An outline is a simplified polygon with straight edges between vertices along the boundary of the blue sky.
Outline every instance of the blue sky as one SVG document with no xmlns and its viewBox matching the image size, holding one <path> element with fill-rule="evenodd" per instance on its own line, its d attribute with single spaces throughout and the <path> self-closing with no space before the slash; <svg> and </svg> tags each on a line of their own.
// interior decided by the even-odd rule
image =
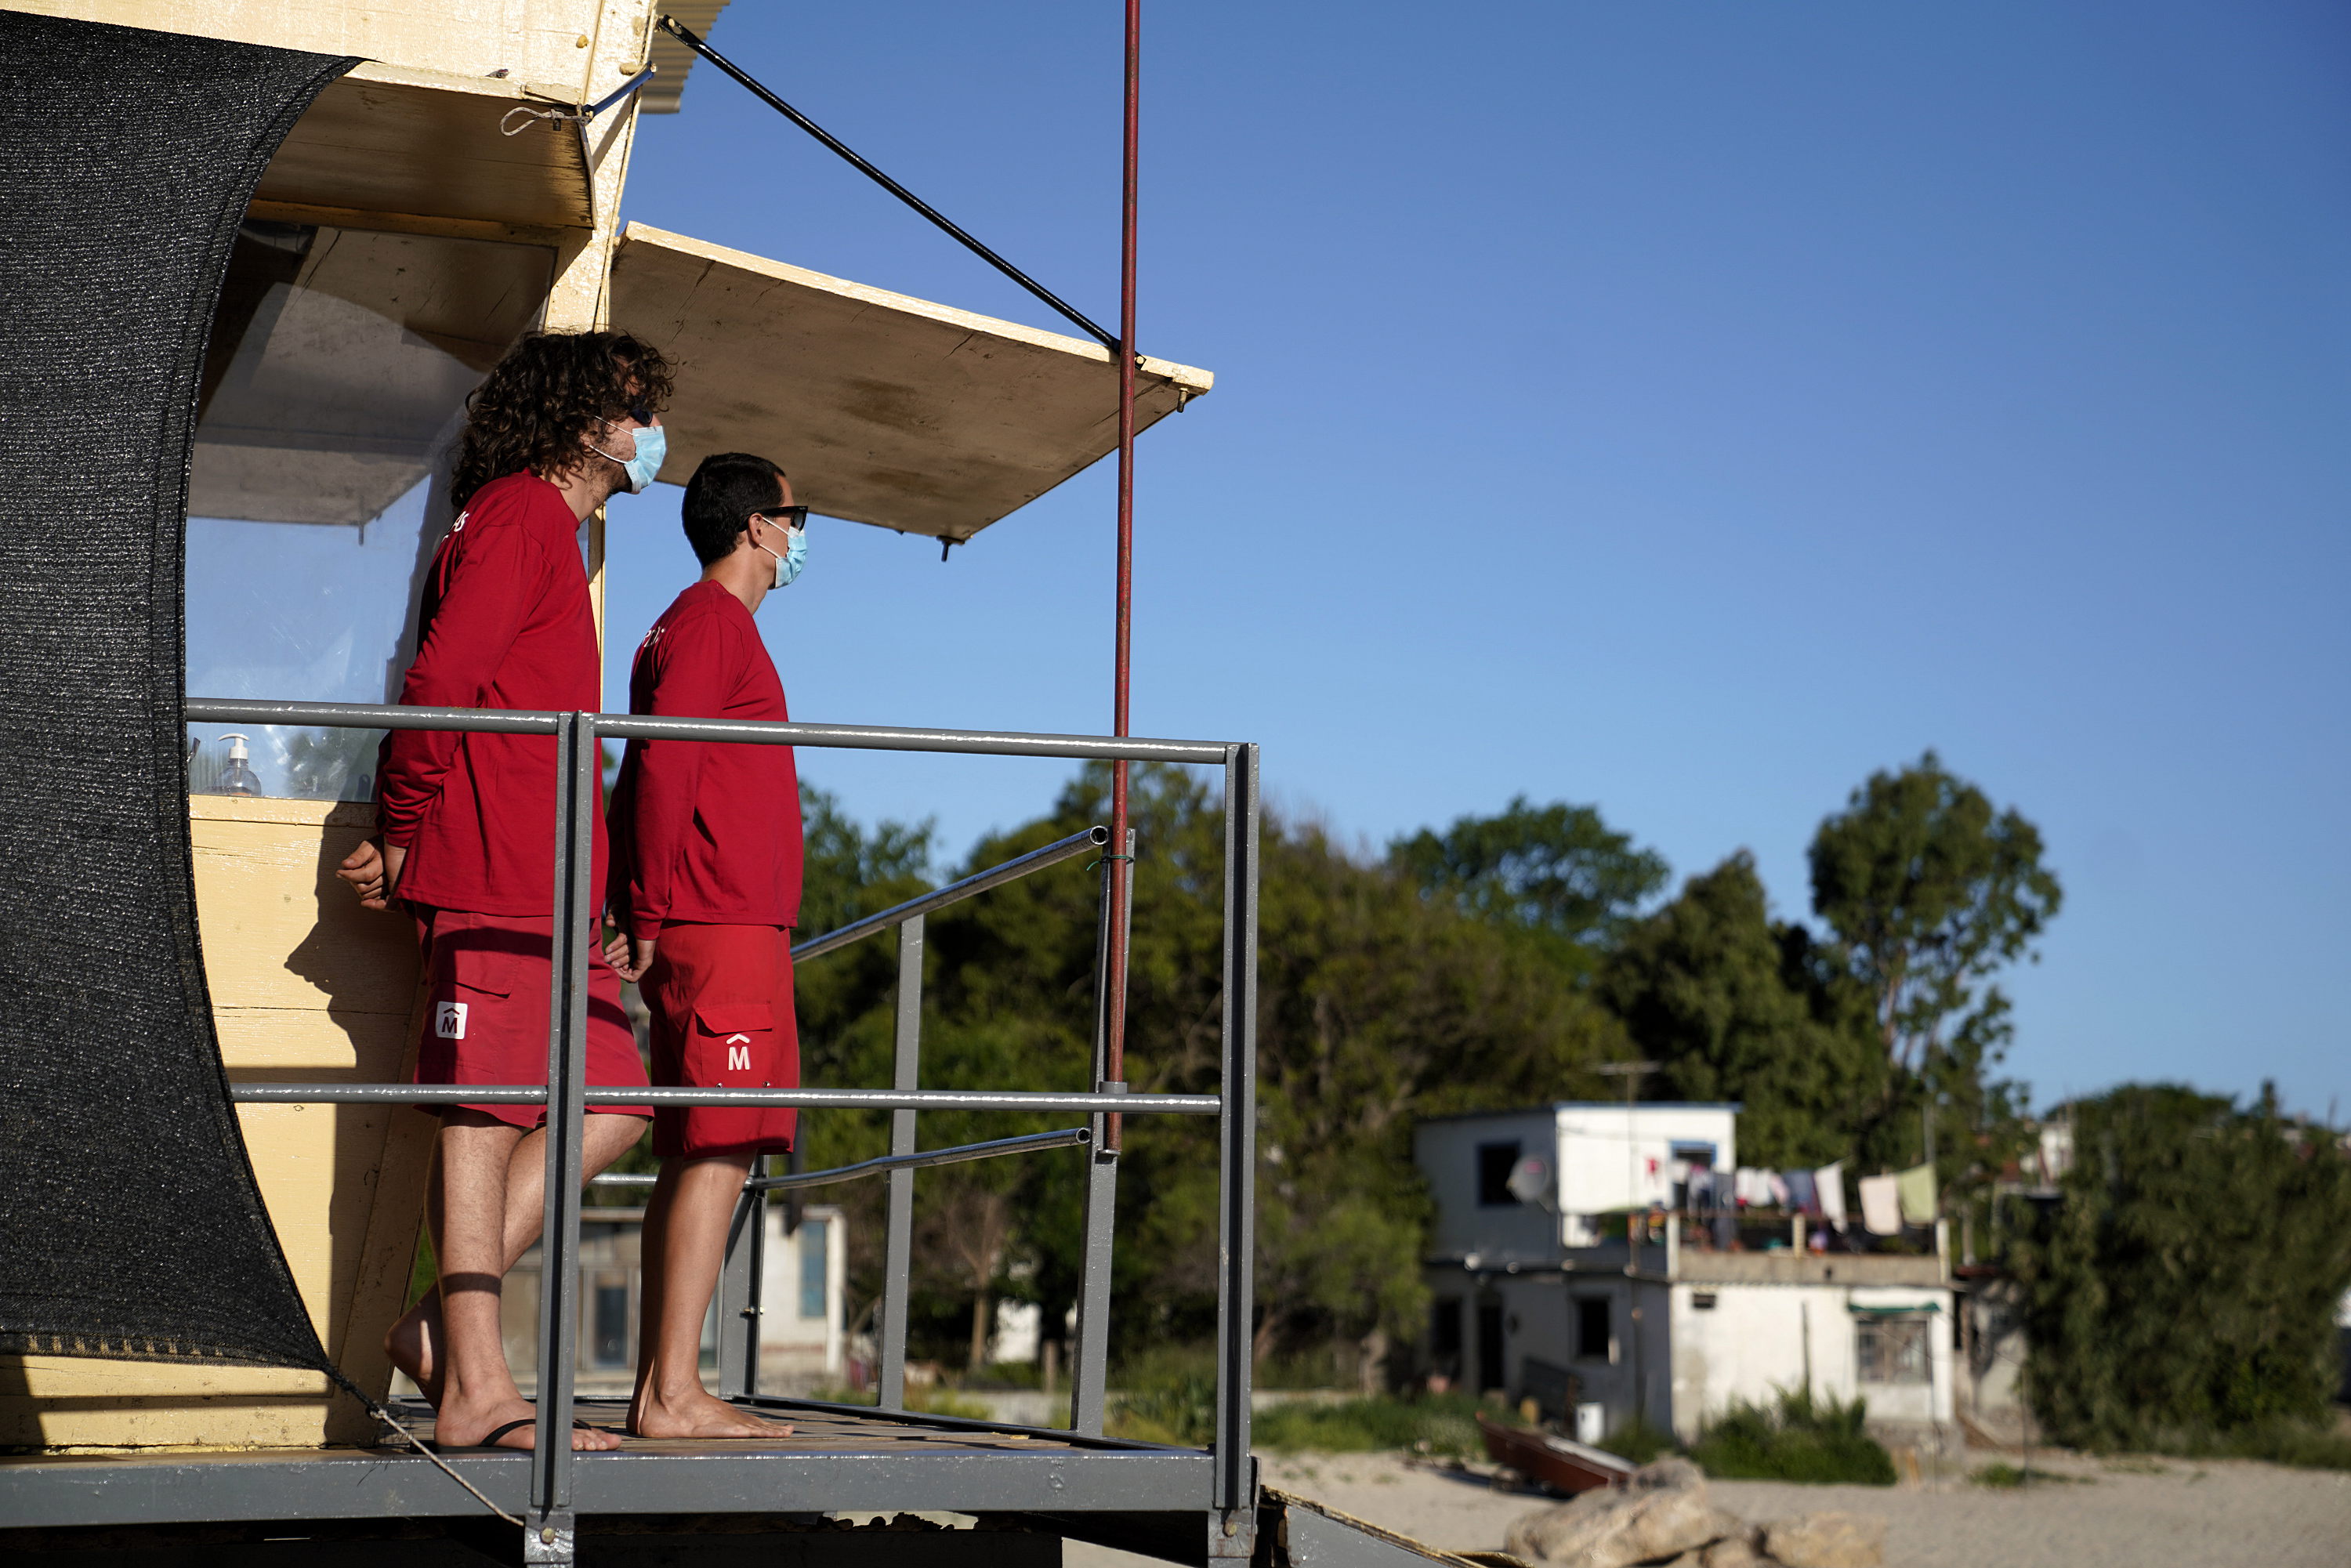
<svg viewBox="0 0 2351 1568">
<path fill-rule="evenodd" d="M 1688 875 L 1750 847 L 1784 916 L 1807 913 L 1803 847 L 1864 777 L 1928 749 L 2043 827 L 2068 895 L 2040 966 L 2013 975 L 2019 1038 L 2009 1065 L 2042 1099 L 2156 1076 L 2243 1093 L 2268 1077 L 2314 1113 L 2344 1092 L 2351 838 L 2344 824 L 2351 549 L 2351 14 L 2327 4 L 2132 4 L 1147 6 L 1142 336 L 1146 351 L 1215 370 L 1217 392 L 1142 441 L 1134 711 L 1139 733 L 1260 740 L 1275 800 L 1367 843 L 1527 795 L 1591 802 Z M 1119 7 L 1096 3 L 730 9 L 714 43 L 1098 319 L 1115 312 Z M 799 717 L 856 722 L 1107 729 L 1113 515 L 1106 465 L 956 549 L 820 520 L 806 576 L 762 613 Z M 675 116 L 643 122 L 626 215 L 818 270 L 1050 327 L 1039 308 L 705 66 Z M 946 854 L 1040 810 L 1065 772 L 1050 765 L 808 753 L 802 768 L 862 817 L 936 818 Z M 694 572 L 664 486 L 613 508 L 613 696 L 636 634 Z"/>
</svg>

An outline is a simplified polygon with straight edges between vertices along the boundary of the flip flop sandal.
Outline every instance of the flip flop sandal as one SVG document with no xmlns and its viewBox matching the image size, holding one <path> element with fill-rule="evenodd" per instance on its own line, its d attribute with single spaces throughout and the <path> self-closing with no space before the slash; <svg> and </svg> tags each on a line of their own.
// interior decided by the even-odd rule
<svg viewBox="0 0 2351 1568">
<path fill-rule="evenodd" d="M 437 1453 L 446 1454 L 496 1451 L 506 1452 L 522 1452 L 499 1448 L 499 1438 L 534 1424 L 537 1417 L 533 1416 L 512 1420 L 495 1428 L 477 1443 L 471 1445 L 444 1444 L 436 1440 L 429 1446 Z"/>
</svg>

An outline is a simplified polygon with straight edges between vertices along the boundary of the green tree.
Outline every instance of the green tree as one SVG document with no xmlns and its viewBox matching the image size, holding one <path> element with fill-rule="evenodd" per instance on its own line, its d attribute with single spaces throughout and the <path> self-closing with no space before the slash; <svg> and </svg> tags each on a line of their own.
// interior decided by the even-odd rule
<svg viewBox="0 0 2351 1568">
<path fill-rule="evenodd" d="M 1874 774 L 1816 832 L 1809 853 L 1814 913 L 1831 928 L 1852 973 L 1867 989 L 1878 1043 L 1896 1071 L 1886 1079 L 1873 1141 L 1886 1149 L 1892 1118 L 1907 1098 L 1918 1101 L 1924 1155 L 1948 1180 L 1966 1177 L 1977 1148 L 1996 1138 L 2012 1088 L 1987 1081 L 2012 1034 L 2009 1000 L 1990 977 L 2020 957 L 2038 961 L 2032 943 L 2063 904 L 2057 876 L 2043 865 L 2040 831 L 2014 810 L 1997 811 L 1980 789 L 1949 773 L 1931 749 L 1913 767 Z M 1937 1135 L 1956 1116 L 1961 1139 Z"/>
<path fill-rule="evenodd" d="M 2057 1441 L 2095 1448 L 2194 1446 L 2279 1424 L 2313 1426 L 2326 1420 L 2336 1379 L 2335 1310 L 2351 1283 L 2351 1164 L 2336 1134 L 2282 1118 L 2269 1090 L 2251 1110 L 2175 1085 L 2128 1085 L 2071 1107 L 2074 1158 L 2053 1211 L 2037 1216 L 2011 1260 L 2024 1294 L 2028 1392 L 2039 1419 Z"/>
<path fill-rule="evenodd" d="M 1823 964 L 1802 927 L 1773 923 L 1751 855 L 1742 850 L 1708 873 L 1691 878 L 1672 903 L 1631 925 L 1598 971 L 1596 995 L 1621 1019 L 1641 1054 L 1662 1063 L 1649 1092 L 1659 1098 L 1740 1102 L 1740 1148 L 1742 1158 L 1761 1166 L 1814 1166 L 1853 1155 L 1855 1137 L 1882 1101 L 1891 1069 L 1871 1037 L 1858 986 L 1834 963 Z"/>
<path fill-rule="evenodd" d="M 1467 914 L 1452 900 L 1426 900 L 1395 866 L 1353 856 L 1316 830 L 1269 815 L 1264 831 L 1259 984 L 1259 1351 L 1346 1341 L 1373 1366 L 1387 1341 L 1417 1329 L 1426 1201 L 1410 1158 L 1411 1126 L 1422 1115 L 1600 1089 L 1582 1069 L 1625 1051 L 1614 1019 L 1565 984 L 1556 962 L 1512 929 Z M 1090 1071 L 1099 877 L 1074 862 L 940 913 L 930 923 L 925 1019 L 925 1083 L 1080 1088 Z M 1180 768 L 1136 768 L 1130 799 L 1138 837 L 1126 1076 L 1136 1091 L 1211 1092 L 1220 1074 L 1223 810 L 1201 778 Z M 1047 1335 L 1056 1336 L 1078 1287 L 1082 1159 L 1058 1153 L 925 1171 L 916 1186 L 924 1268 L 914 1317 L 932 1354 L 977 1330 L 990 1301 L 1013 1296 L 1040 1302 Z M 1125 1345 L 1204 1337 L 1215 1320 L 1216 1127 L 1201 1118 L 1135 1117 L 1127 1122 L 1121 1175 L 1115 1331 Z M 890 978 L 880 974 L 827 1013 L 834 1041 L 812 1058 L 850 1083 L 886 1081 Z M 1093 768 L 1073 779 L 1048 815 L 974 847 L 974 870 L 1107 819 L 1107 769 Z M 1006 1135 L 1053 1124 L 1039 1118 L 924 1116 L 922 1145 Z M 878 1196 L 842 1190 L 861 1218 L 852 1267 L 862 1293 L 878 1285 Z M 855 1125 L 856 1158 L 882 1146 L 882 1117 Z"/>
<path fill-rule="evenodd" d="M 2012 809 L 1997 814 L 1982 790 L 1948 772 L 1931 749 L 1917 764 L 1895 773 L 1876 772 L 1817 831 L 1809 852 L 1813 909 L 1842 942 L 1872 996 L 1882 1045 L 1893 1064 L 1914 1074 L 1924 1071 L 1939 1049 L 1966 1042 L 1993 1061 L 2011 1031 L 2006 998 L 1988 977 L 2021 956 L 2037 957 L 2031 944 L 2063 903 L 2059 879 L 2043 865 L 2039 830 Z"/>
<path fill-rule="evenodd" d="M 1466 912 L 1502 925 L 1548 934 L 1574 948 L 1604 947 L 1620 932 L 1637 906 L 1665 885 L 1669 868 L 1655 851 L 1635 848 L 1630 836 L 1607 827 L 1596 808 L 1559 801 L 1536 808 L 1521 794 L 1496 817 L 1462 816 L 1441 833 L 1429 829 L 1391 843 L 1390 859 L 1431 897 L 1454 900 Z"/>
</svg>

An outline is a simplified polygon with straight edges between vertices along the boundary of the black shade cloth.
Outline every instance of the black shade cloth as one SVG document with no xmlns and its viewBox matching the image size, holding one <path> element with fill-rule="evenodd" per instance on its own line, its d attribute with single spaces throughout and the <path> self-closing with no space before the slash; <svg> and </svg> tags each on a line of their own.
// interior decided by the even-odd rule
<svg viewBox="0 0 2351 1568">
<path fill-rule="evenodd" d="M 328 1364 L 263 1207 L 227 1091 L 199 950 L 182 742 L 184 509 L 198 382 L 208 329 L 235 229 L 268 159 L 313 97 L 356 60 L 0 12 L 0 1351 L 325 1368 Z"/>
</svg>

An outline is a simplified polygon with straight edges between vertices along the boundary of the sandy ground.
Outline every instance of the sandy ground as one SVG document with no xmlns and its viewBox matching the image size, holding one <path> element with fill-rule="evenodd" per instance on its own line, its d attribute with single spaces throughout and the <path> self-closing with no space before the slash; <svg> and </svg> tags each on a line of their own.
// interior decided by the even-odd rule
<svg viewBox="0 0 2351 1568">
<path fill-rule="evenodd" d="M 2351 1563 L 2351 1473 L 2298 1470 L 2243 1461 L 2048 1461 L 2047 1469 L 2080 1479 L 2016 1490 L 1991 1490 L 1956 1479 L 1889 1489 L 1729 1481 L 1712 1483 L 1719 1504 L 1754 1521 L 1830 1508 L 1880 1513 L 1888 1520 L 1887 1568 L 2343 1568 Z M 1510 1523 L 1551 1503 L 1543 1498 L 1498 1490 L 1481 1475 L 1418 1469 L 1392 1455 L 1295 1456 L 1266 1458 L 1265 1481 L 1445 1549 L 1499 1549 Z M 1144 1568 L 1151 1560 L 1073 1542 L 1066 1550 L 1067 1568 Z"/>
</svg>

